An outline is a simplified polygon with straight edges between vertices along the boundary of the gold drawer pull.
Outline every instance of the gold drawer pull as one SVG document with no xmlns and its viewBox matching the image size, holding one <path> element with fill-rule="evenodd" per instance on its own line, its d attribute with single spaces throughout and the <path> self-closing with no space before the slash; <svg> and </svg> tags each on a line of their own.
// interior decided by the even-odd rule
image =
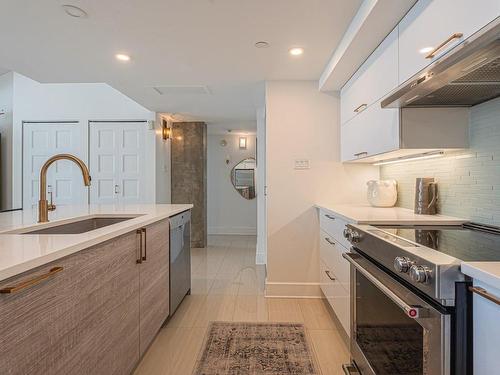
<svg viewBox="0 0 500 375">
<path fill-rule="evenodd" d="M 368 156 L 368 152 L 364 151 L 363 152 L 355 153 L 354 155 L 355 157 Z"/>
<path fill-rule="evenodd" d="M 142 264 L 143 260 L 143 254 L 142 256 L 143 250 L 143 233 L 142 229 L 137 229 L 136 231 L 137 237 L 139 241 L 139 256 L 137 260 L 136 261 L 137 264 Z"/>
<path fill-rule="evenodd" d="M 325 270 L 325 273 L 331 281 L 335 281 L 336 280 L 335 277 L 334 277 L 331 275 L 329 270 Z"/>
<path fill-rule="evenodd" d="M 336 245 L 336 243 L 329 238 L 327 237 L 325 237 L 325 241 L 329 243 L 331 245 Z"/>
<path fill-rule="evenodd" d="M 63 270 L 63 267 L 55 267 L 51 268 L 49 272 L 33 278 L 29 280 L 25 281 L 13 286 L 0 289 L 0 294 L 12 294 L 41 283 L 43 281 L 52 277 Z"/>
<path fill-rule="evenodd" d="M 500 305 L 500 298 L 497 297 L 489 293 L 484 289 L 480 287 L 472 287 L 473 286 L 469 287 L 469 289 L 471 292 L 475 293 L 488 300 L 498 305 Z"/>
<path fill-rule="evenodd" d="M 146 228 L 141 228 L 141 230 L 144 236 L 142 237 L 144 237 L 143 241 L 144 245 L 144 255 L 142 256 L 142 260 L 145 261 L 147 260 L 147 241 L 146 232 Z"/>
<path fill-rule="evenodd" d="M 359 113 L 366 109 L 368 105 L 365 103 L 362 104 L 353 110 L 353 112 L 358 113 Z"/>
<path fill-rule="evenodd" d="M 455 39 L 458 39 L 462 37 L 463 35 L 463 33 L 454 33 L 447 39 L 435 48 L 424 58 L 429 59 L 430 59 L 434 58 L 437 53 L 440 50 L 450 42 Z"/>
</svg>

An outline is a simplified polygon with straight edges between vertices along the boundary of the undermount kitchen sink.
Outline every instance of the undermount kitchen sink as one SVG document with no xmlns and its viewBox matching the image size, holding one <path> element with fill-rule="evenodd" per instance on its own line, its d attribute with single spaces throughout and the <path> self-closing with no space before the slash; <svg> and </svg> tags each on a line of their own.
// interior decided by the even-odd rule
<svg viewBox="0 0 500 375">
<path fill-rule="evenodd" d="M 9 232 L 7 233 L 18 234 L 27 234 L 31 235 L 42 234 L 52 235 L 63 234 L 79 234 L 88 232 L 138 217 L 136 216 L 121 216 L 119 217 L 94 217 L 57 225 L 47 226 L 40 227 L 40 226 L 31 227 Z"/>
</svg>

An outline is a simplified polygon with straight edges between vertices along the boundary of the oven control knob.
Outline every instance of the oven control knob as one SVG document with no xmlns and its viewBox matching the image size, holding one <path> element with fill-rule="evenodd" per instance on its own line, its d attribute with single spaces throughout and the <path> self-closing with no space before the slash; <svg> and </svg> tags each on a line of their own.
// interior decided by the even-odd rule
<svg viewBox="0 0 500 375">
<path fill-rule="evenodd" d="M 410 277 L 414 282 L 419 283 L 425 283 L 429 280 L 431 271 L 428 267 L 422 266 L 412 265 L 409 272 L 410 276 Z"/>
<path fill-rule="evenodd" d="M 343 234 L 344 238 L 345 238 L 349 241 L 351 241 L 352 230 L 348 228 L 346 228 L 343 230 Z"/>
<path fill-rule="evenodd" d="M 361 239 L 361 235 L 356 231 L 352 231 L 350 237 L 351 237 L 350 240 L 351 242 L 356 243 L 360 241 Z"/>
<path fill-rule="evenodd" d="M 399 272 L 402 273 L 407 273 L 410 269 L 414 262 L 413 262 L 407 257 L 406 257 L 399 256 L 394 259 L 394 269 Z"/>
</svg>

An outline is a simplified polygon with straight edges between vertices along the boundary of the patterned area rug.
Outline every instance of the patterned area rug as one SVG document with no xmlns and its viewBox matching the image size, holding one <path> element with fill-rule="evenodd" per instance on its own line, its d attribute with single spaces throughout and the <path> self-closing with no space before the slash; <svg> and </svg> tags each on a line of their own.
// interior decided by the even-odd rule
<svg viewBox="0 0 500 375">
<path fill-rule="evenodd" d="M 194 375 L 319 375 L 318 367 L 315 363 L 313 354 L 307 343 L 305 331 L 302 324 L 282 323 L 250 323 L 228 322 L 212 322 L 209 326 L 203 349 L 195 367 Z"/>
</svg>

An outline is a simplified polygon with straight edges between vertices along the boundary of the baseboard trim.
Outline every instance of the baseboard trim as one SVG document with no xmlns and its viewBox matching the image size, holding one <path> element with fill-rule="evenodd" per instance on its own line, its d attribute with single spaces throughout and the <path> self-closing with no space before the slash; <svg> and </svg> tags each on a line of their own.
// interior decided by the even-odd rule
<svg viewBox="0 0 500 375">
<path fill-rule="evenodd" d="M 211 235 L 256 235 L 257 233 L 256 228 L 252 227 L 209 227 L 208 230 L 208 234 Z"/>
<path fill-rule="evenodd" d="M 305 283 L 281 282 L 270 282 L 266 280 L 265 296 L 269 298 L 323 298 L 319 283 L 303 282 Z"/>
</svg>

